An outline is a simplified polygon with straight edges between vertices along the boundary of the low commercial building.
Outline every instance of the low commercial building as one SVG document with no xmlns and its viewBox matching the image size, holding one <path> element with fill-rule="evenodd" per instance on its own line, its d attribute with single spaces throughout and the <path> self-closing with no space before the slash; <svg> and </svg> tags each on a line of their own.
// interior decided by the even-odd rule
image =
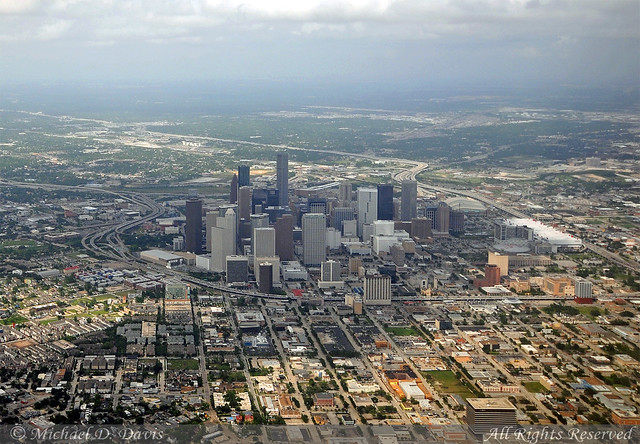
<svg viewBox="0 0 640 444">
<path fill-rule="evenodd" d="M 283 281 L 306 281 L 308 278 L 308 273 L 306 269 L 301 266 L 300 262 L 296 261 L 284 261 L 280 263 L 280 269 Z"/>
<path fill-rule="evenodd" d="M 415 381 L 400 381 L 399 386 L 407 400 L 413 399 L 420 400 L 426 399 L 425 393 L 422 391 Z"/>
<path fill-rule="evenodd" d="M 172 253 L 156 249 L 151 250 L 147 250 L 140 253 L 141 259 L 164 266 L 169 268 L 183 264 L 184 260 L 181 256 L 176 255 Z"/>
<path fill-rule="evenodd" d="M 321 392 L 313 395 L 313 400 L 314 406 L 325 407 L 334 407 L 334 398 L 333 394 L 325 392 Z"/>
</svg>

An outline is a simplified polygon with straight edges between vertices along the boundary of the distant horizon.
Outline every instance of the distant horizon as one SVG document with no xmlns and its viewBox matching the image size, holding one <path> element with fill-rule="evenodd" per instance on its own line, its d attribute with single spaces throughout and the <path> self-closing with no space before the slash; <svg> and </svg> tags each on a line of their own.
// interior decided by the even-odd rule
<svg viewBox="0 0 640 444">
<path fill-rule="evenodd" d="M 295 109 L 307 106 L 330 106 L 413 112 L 434 112 L 475 108 L 488 109 L 496 106 L 541 107 L 553 109 L 566 109 L 610 111 L 637 110 L 640 105 L 640 86 L 607 85 L 590 87 L 578 85 L 559 85 L 537 86 L 531 85 L 505 86 L 458 84 L 418 84 L 375 82 L 311 82 L 302 80 L 291 82 L 272 80 L 250 81 L 237 80 L 217 81 L 186 81 L 128 82 L 114 81 L 88 82 L 55 81 L 43 82 L 29 81 L 4 84 L 0 94 L 0 108 L 59 114 L 79 112 L 93 114 L 123 112 L 140 112 L 144 114 L 205 114 L 209 112 L 252 112 Z"/>
</svg>

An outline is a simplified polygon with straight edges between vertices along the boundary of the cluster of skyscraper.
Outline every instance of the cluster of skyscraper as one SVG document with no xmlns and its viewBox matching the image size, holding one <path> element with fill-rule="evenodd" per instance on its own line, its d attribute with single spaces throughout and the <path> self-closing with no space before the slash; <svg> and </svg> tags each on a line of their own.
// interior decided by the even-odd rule
<svg viewBox="0 0 640 444">
<path fill-rule="evenodd" d="M 346 181 L 340 184 L 337 197 L 328 198 L 313 189 L 303 189 L 289 195 L 289 176 L 288 153 L 277 152 L 275 188 L 251 186 L 250 165 L 240 165 L 230 184 L 229 203 L 207 212 L 204 228 L 206 242 L 203 249 L 203 200 L 190 194 L 186 203 L 185 250 L 196 254 L 196 265 L 211 271 L 226 273 L 226 282 L 248 282 L 248 269 L 253 269 L 260 290 L 267 291 L 280 283 L 281 263 L 293 261 L 299 256 L 306 267 L 319 267 L 326 261 L 328 249 L 335 249 L 346 243 L 362 243 L 373 245 L 374 235 L 377 241 L 374 247 L 376 254 L 389 251 L 389 247 L 410 237 L 422 239 L 432 236 L 432 231 L 448 232 L 450 224 L 449 207 L 443 204 L 434 208 L 432 214 L 430 207 L 425 207 L 422 217 L 417 216 L 417 181 L 404 181 L 401 190 L 401 208 L 394 199 L 394 187 L 390 184 L 357 188 L 354 201 L 352 184 Z"/>
</svg>

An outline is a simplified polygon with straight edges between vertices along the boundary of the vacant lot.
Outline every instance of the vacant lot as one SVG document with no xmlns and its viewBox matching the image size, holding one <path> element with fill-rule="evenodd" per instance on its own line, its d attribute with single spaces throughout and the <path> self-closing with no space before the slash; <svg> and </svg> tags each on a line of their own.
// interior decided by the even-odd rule
<svg viewBox="0 0 640 444">
<path fill-rule="evenodd" d="M 385 330 L 387 332 L 397 336 L 421 336 L 421 335 L 415 328 L 411 327 L 386 327 Z"/>
<path fill-rule="evenodd" d="M 459 380 L 453 372 L 449 370 L 442 371 L 433 371 L 423 372 L 429 382 L 441 393 L 456 394 L 464 398 L 474 397 L 476 396 L 463 382 Z"/>
<path fill-rule="evenodd" d="M 199 367 L 199 361 L 195 359 L 171 359 L 167 361 L 169 370 L 197 370 Z"/>
</svg>

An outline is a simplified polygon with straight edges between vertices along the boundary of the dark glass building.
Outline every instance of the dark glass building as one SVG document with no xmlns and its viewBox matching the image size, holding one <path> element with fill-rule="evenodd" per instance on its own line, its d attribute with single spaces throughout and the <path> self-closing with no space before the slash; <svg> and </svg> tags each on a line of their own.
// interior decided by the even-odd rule
<svg viewBox="0 0 640 444">
<path fill-rule="evenodd" d="M 247 165 L 240 165 L 238 168 L 238 185 L 239 187 L 244 186 L 249 186 L 250 184 L 250 167 Z"/>
<path fill-rule="evenodd" d="M 393 196 L 393 185 L 389 184 L 381 184 L 377 186 L 378 194 L 378 220 L 393 220 L 394 213 Z"/>
<path fill-rule="evenodd" d="M 185 244 L 185 247 L 187 251 L 197 254 L 202 253 L 202 200 L 196 197 L 187 199 L 186 204 Z"/>
</svg>

